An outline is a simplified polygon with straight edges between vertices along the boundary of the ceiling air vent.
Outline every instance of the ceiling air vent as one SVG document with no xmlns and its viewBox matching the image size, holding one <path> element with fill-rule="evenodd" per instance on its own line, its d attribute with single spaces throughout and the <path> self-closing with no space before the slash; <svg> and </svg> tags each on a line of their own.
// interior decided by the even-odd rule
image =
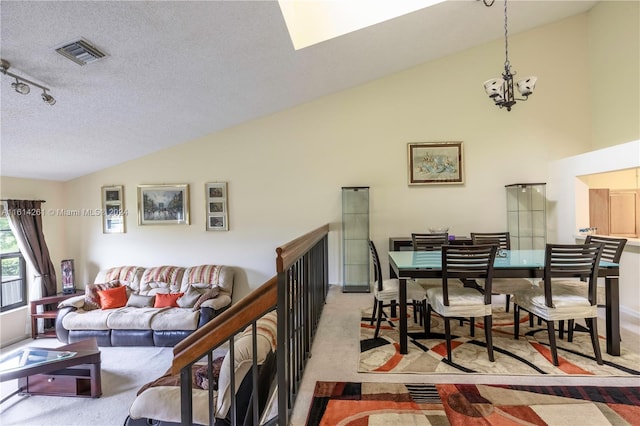
<svg viewBox="0 0 640 426">
<path fill-rule="evenodd" d="M 86 64 L 96 62 L 107 55 L 84 39 L 81 39 L 73 42 L 66 43 L 60 47 L 56 48 L 56 51 L 65 57 L 82 66 Z"/>
</svg>

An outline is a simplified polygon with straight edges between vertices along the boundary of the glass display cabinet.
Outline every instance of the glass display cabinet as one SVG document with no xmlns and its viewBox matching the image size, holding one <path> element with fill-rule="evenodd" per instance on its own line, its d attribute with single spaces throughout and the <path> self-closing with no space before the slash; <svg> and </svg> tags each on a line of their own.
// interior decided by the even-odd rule
<svg viewBox="0 0 640 426">
<path fill-rule="evenodd" d="M 343 254 L 343 292 L 370 292 L 370 259 L 368 243 L 369 237 L 369 187 L 342 187 L 342 232 Z"/>
<path fill-rule="evenodd" d="M 519 183 L 505 186 L 507 193 L 507 212 L 508 230 L 510 234 L 511 245 L 511 249 L 545 249 L 547 232 L 546 221 L 546 183 Z"/>
</svg>

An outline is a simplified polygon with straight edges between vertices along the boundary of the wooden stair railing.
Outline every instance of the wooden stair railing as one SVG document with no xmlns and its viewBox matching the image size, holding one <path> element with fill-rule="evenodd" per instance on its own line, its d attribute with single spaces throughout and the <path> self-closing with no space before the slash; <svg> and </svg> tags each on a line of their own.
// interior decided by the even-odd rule
<svg viewBox="0 0 640 426">
<path fill-rule="evenodd" d="M 256 332 L 256 321 L 266 313 L 277 307 L 278 323 L 276 361 L 277 369 L 278 415 L 265 424 L 289 425 L 289 417 L 293 407 L 306 362 L 309 357 L 312 343 L 328 290 L 328 239 L 329 225 L 327 224 L 277 248 L 276 270 L 278 274 L 176 345 L 173 350 L 174 356 L 171 368 L 172 374 L 180 374 L 181 398 L 181 425 L 193 425 L 192 384 L 191 368 L 193 364 L 207 356 L 210 379 L 212 374 L 213 351 L 228 341 L 230 353 L 234 353 L 234 337 L 252 324 L 254 341 L 253 364 L 257 366 L 255 346 Z M 253 414 L 252 425 L 259 425 L 257 398 L 252 398 Z M 231 425 L 237 424 L 235 399 L 231 397 Z M 209 424 L 215 424 L 213 403 L 209 403 Z M 236 389 L 232 362 L 231 367 L 231 389 Z M 252 368 L 254 387 L 257 382 L 257 368 Z M 209 400 L 213 401 L 213 390 L 209 389 Z"/>
</svg>

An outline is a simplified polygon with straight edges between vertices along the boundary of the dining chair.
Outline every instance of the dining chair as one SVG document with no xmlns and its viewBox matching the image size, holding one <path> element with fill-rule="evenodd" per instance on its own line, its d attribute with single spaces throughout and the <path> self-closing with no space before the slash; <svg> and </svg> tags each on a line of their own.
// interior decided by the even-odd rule
<svg viewBox="0 0 640 426">
<path fill-rule="evenodd" d="M 440 233 L 411 233 L 413 251 L 440 251 L 443 245 L 449 244 L 448 236 L 448 232 L 444 232 Z M 421 286 L 425 292 L 430 288 L 435 287 L 439 287 L 441 284 L 441 280 L 436 278 L 418 278 L 416 279 L 411 279 L 411 281 Z M 414 322 L 420 322 L 422 325 L 422 318 L 414 317 Z"/>
<path fill-rule="evenodd" d="M 493 278 L 492 289 L 493 294 L 504 294 L 506 297 L 506 303 L 505 310 L 509 313 L 510 305 L 510 298 L 514 291 L 531 288 L 533 282 L 525 278 Z M 485 244 L 496 244 L 499 250 L 510 250 L 510 232 L 501 232 L 483 233 L 471 232 L 470 236 L 474 245 Z M 484 288 L 484 282 L 481 280 L 477 280 L 478 285 Z"/>
<path fill-rule="evenodd" d="M 624 248 L 628 240 L 624 238 L 607 237 L 588 235 L 585 240 L 585 244 L 594 243 L 598 243 L 603 244 L 603 250 L 601 260 L 615 263 L 619 263 Z M 588 292 L 588 284 L 585 276 L 580 278 L 555 280 L 553 285 L 562 286 L 587 296 Z M 599 287 L 596 285 L 596 299 L 598 307 L 605 307 L 605 296 L 598 291 Z M 570 343 L 572 341 L 575 321 L 570 320 L 568 323 L 568 334 L 567 339 Z M 564 321 L 559 321 L 560 338 L 563 338 L 564 325 Z M 538 285 L 542 285 L 541 281 Z"/>
<path fill-rule="evenodd" d="M 519 339 L 519 321 L 520 311 L 524 310 L 536 316 L 547 323 L 547 327 L 553 363 L 555 367 L 559 365 L 555 335 L 555 321 L 584 319 L 589 330 L 596 360 L 599 365 L 603 364 L 602 360 L 597 331 L 597 312 L 596 289 L 599 263 L 603 250 L 603 245 L 599 243 L 570 245 L 547 244 L 545 250 L 545 259 L 543 287 L 533 287 L 529 289 L 515 292 L 513 296 L 514 308 L 514 331 L 515 339 Z M 586 295 L 565 286 L 555 284 L 554 279 L 561 278 L 566 279 L 572 277 L 581 278 L 586 277 L 588 285 L 588 291 Z"/>
<path fill-rule="evenodd" d="M 399 279 L 383 279 L 381 266 L 377 250 L 373 241 L 369 240 L 369 246 L 373 262 L 374 280 L 373 284 L 374 302 L 370 325 L 373 325 L 373 321 L 376 320 L 376 326 L 374 334 L 374 338 L 378 338 L 382 317 L 385 315 L 382 309 L 386 306 L 390 306 L 400 299 Z M 414 316 L 417 315 L 416 311 L 424 311 L 426 295 L 424 289 L 411 280 L 407 280 L 406 285 L 406 291 L 407 299 L 413 303 L 414 309 Z"/>
<path fill-rule="evenodd" d="M 442 250 L 442 281 L 440 287 L 428 288 L 427 293 L 427 311 L 425 317 L 425 333 L 428 338 L 431 334 L 431 315 L 432 311 L 444 319 L 447 354 L 447 360 L 452 361 L 451 346 L 451 335 L 450 318 L 469 318 L 473 329 L 476 317 L 483 317 L 486 343 L 489 361 L 494 362 L 491 328 L 492 322 L 491 291 L 495 257 L 497 249 L 496 245 L 443 245 Z M 474 287 L 461 287 L 449 285 L 451 279 L 460 280 L 485 279 L 485 291 Z"/>
</svg>

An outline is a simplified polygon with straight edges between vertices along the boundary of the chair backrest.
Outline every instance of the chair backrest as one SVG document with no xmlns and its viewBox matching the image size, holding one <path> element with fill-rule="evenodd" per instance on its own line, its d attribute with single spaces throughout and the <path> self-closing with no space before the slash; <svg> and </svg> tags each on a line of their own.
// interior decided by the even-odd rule
<svg viewBox="0 0 640 426">
<path fill-rule="evenodd" d="M 369 240 L 369 246 L 372 257 L 373 262 L 374 276 L 374 281 L 377 286 L 378 291 L 383 291 L 383 282 L 381 268 L 378 253 L 373 241 Z"/>
<path fill-rule="evenodd" d="M 443 245 L 448 245 L 448 233 L 412 233 L 412 242 L 414 251 L 439 251 Z"/>
<path fill-rule="evenodd" d="M 491 290 L 495 260 L 497 249 L 495 245 L 485 245 L 446 245 L 442 246 L 442 265 L 443 287 L 443 298 L 445 306 L 449 305 L 448 296 L 448 280 L 451 279 L 471 280 L 476 279 L 485 279 L 484 291 L 485 297 L 485 304 L 491 304 Z"/>
<path fill-rule="evenodd" d="M 472 244 L 476 245 L 483 244 L 498 244 L 498 249 L 510 250 L 510 232 L 477 233 L 471 232 L 470 236 L 472 240 Z"/>
<path fill-rule="evenodd" d="M 591 305 L 597 304 L 596 294 L 597 290 L 596 287 L 599 264 L 603 250 L 603 244 L 599 243 L 584 244 L 567 245 L 559 244 L 547 244 L 545 251 L 544 289 L 546 306 L 553 307 L 552 292 L 551 290 L 553 278 L 569 278 L 574 277 L 588 280 L 588 299 Z"/>
<path fill-rule="evenodd" d="M 604 245 L 602 254 L 601 259 L 607 261 L 614 263 L 619 263 L 623 250 L 628 240 L 624 238 L 605 237 L 588 235 L 585 240 L 585 244 L 594 243 L 600 243 Z"/>
</svg>

